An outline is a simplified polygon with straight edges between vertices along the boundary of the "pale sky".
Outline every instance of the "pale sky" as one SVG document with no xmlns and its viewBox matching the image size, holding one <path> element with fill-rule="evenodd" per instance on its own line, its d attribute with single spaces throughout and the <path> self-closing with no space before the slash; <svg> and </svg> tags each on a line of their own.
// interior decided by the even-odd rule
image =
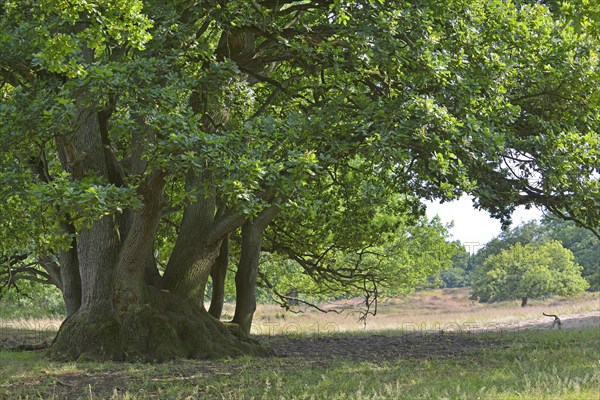
<svg viewBox="0 0 600 400">
<path fill-rule="evenodd" d="M 463 195 L 459 200 L 442 204 L 429 202 L 426 202 L 427 208 L 427 215 L 431 220 L 437 213 L 444 224 L 454 221 L 454 227 L 449 230 L 453 238 L 459 240 L 467 249 L 471 253 L 476 252 L 486 243 L 501 232 L 501 225 L 499 221 L 490 217 L 488 212 L 474 209 L 472 203 L 472 198 L 467 195 Z M 538 219 L 542 216 L 542 211 L 538 209 L 534 208 L 527 210 L 523 207 L 519 207 L 513 214 L 513 221 L 512 228 L 518 225 L 522 222 Z"/>
</svg>

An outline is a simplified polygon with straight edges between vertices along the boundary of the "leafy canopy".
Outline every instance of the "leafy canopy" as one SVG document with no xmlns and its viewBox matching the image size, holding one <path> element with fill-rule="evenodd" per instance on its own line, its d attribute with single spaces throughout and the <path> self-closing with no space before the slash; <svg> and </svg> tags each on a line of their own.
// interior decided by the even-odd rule
<svg viewBox="0 0 600 400">
<path fill-rule="evenodd" d="M 450 200 L 465 191 L 476 195 L 479 206 L 508 221 L 510 213 L 518 204 L 544 206 L 563 217 L 596 228 L 600 219 L 599 161 L 600 81 L 597 13 L 591 1 L 562 2 L 559 8 L 533 2 L 487 1 L 227 1 L 23 1 L 3 1 L 0 23 L 0 140 L 1 260 L 20 252 L 37 256 L 67 248 L 79 232 L 104 216 L 119 218 L 140 208 L 143 183 L 154 173 L 164 174 L 166 189 L 157 242 L 159 262 L 168 262 L 185 206 L 213 195 L 225 214 L 251 219 L 270 206 L 282 207 L 282 225 L 292 226 L 302 212 L 333 215 L 323 230 L 306 236 L 308 244 L 336 230 L 340 240 L 357 248 L 371 232 L 368 221 L 386 205 L 394 218 L 422 213 L 421 198 Z M 78 153 L 77 131 L 87 113 L 97 113 L 103 122 L 102 152 L 108 171 L 88 162 L 95 154 Z"/>
</svg>

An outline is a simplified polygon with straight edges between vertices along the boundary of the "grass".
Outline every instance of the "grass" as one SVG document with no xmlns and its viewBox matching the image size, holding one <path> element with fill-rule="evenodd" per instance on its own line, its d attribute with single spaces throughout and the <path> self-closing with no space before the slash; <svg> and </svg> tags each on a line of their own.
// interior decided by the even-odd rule
<svg viewBox="0 0 600 400">
<path fill-rule="evenodd" d="M 280 317 L 281 311 L 263 308 L 257 320 L 297 324 L 298 329 L 291 335 L 278 334 L 260 339 L 298 351 L 295 355 L 284 357 L 230 359 L 211 361 L 181 360 L 163 364 L 81 363 L 57 363 L 46 361 L 43 351 L 20 352 L 0 351 L 0 399 L 197 399 L 517 399 L 594 399 L 600 392 L 600 328 L 597 324 L 560 330 L 541 329 L 485 332 L 405 333 L 388 327 L 394 317 L 397 323 L 420 315 L 425 324 L 435 325 L 436 315 L 439 322 L 472 320 L 491 322 L 496 314 L 501 321 L 507 318 L 537 318 L 540 310 L 574 314 L 590 311 L 597 312 L 600 306 L 597 296 L 564 302 L 554 299 L 528 307 L 521 315 L 510 317 L 520 308 L 512 304 L 496 305 L 482 310 L 480 315 L 468 307 L 480 307 L 465 302 L 461 291 L 431 291 L 418 294 L 407 302 L 395 300 L 381 309 L 386 322 L 377 324 L 370 320 L 367 329 L 350 329 L 356 318 L 350 318 L 339 332 L 324 334 L 307 328 L 346 320 L 327 319 L 319 313 Z M 432 306 L 446 302 L 456 315 L 452 318 Z"/>
<path fill-rule="evenodd" d="M 165 399 L 197 398 L 256 399 L 478 399 L 593 399 L 600 391 L 600 331 L 594 327 L 569 331 L 542 331 L 527 335 L 509 335 L 501 338 L 492 334 L 480 334 L 481 347 L 450 357 L 425 357 L 379 361 L 338 359 L 276 358 L 257 359 L 247 358 L 217 361 L 178 361 L 164 364 L 72 363 L 51 363 L 46 361 L 41 352 L 1 352 L 0 397 L 35 399 L 89 398 L 136 399 L 156 398 Z"/>
</svg>

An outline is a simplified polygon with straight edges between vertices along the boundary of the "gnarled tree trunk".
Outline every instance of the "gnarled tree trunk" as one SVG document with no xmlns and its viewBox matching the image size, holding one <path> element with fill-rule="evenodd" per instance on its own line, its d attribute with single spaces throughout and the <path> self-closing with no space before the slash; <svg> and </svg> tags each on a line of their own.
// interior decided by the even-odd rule
<svg viewBox="0 0 600 400">
<path fill-rule="evenodd" d="M 111 146 L 108 123 L 115 104 L 108 104 L 105 111 L 90 105 L 83 87 L 74 97 L 79 113 L 74 133 L 57 137 L 58 152 L 64 169 L 77 181 L 93 175 L 105 183 L 120 187 L 126 186 L 128 173 L 143 180 L 138 190 L 143 202 L 141 209 L 128 209 L 120 216 L 107 216 L 77 232 L 76 254 L 81 282 L 81 306 L 64 321 L 49 353 L 56 359 L 76 359 L 84 357 L 136 360 L 160 360 L 178 357 L 212 357 L 240 354 L 263 354 L 264 349 L 244 337 L 234 337 L 219 320 L 204 309 L 205 286 L 217 259 L 220 266 L 224 265 L 226 244 L 221 244 L 227 235 L 244 224 L 247 218 L 238 212 L 223 207 L 222 212 L 216 213 L 216 189 L 209 167 L 205 171 L 191 170 L 186 177 L 186 189 L 196 196 L 196 200 L 185 206 L 176 241 L 163 275 L 159 275 L 153 265 L 153 246 L 161 216 L 165 174 L 160 171 L 149 169 L 143 143 L 157 141 L 161 133 L 146 124 L 146 115 L 132 115 L 141 130 L 131 134 L 131 152 L 126 163 L 119 163 Z M 260 242 L 255 246 L 257 235 L 251 233 L 252 251 L 246 250 L 242 269 L 250 271 L 248 276 L 240 275 L 238 317 L 248 328 L 255 306 L 256 272 Z M 190 107 L 202 119 L 205 131 L 216 131 L 227 124 L 229 112 L 206 91 L 197 89 L 190 95 Z M 219 57 L 238 59 L 239 55 L 254 48 L 253 29 L 244 32 L 224 33 L 217 50 Z M 222 304 L 220 288 L 222 271 L 212 278 L 218 283 L 212 314 L 220 315 Z M 249 229 L 263 231 L 269 218 L 259 218 Z M 94 52 L 83 46 L 82 53 L 86 62 L 94 63 Z M 247 282 L 248 287 L 242 289 L 242 281 Z"/>
<path fill-rule="evenodd" d="M 89 301 L 64 322 L 49 354 L 55 359 L 79 359 L 83 358 L 123 360 L 166 360 L 176 358 L 208 358 L 246 354 L 265 354 L 265 350 L 254 342 L 243 340 L 232 335 L 221 322 L 213 317 L 196 302 L 190 303 L 185 297 L 145 284 L 146 252 L 153 247 L 149 239 L 155 236 L 158 214 L 155 208 L 159 203 L 149 199 L 135 217 L 114 269 L 114 281 L 111 290 L 93 291 Z M 182 287 L 191 287 L 200 283 L 193 274 L 180 277 L 188 280 Z M 200 262 L 208 264 L 214 257 L 212 253 L 199 253 Z M 104 304 L 108 299 L 111 308 L 95 308 L 95 304 Z M 199 293 L 204 288 L 197 288 Z"/>
<path fill-rule="evenodd" d="M 203 358 L 249 354 L 264 354 L 265 350 L 254 342 L 234 337 L 223 324 L 203 309 L 203 300 L 205 285 L 224 236 L 242 224 L 245 218 L 234 213 L 223 215 L 222 219 L 215 221 L 214 193 L 207 193 L 186 207 L 178 238 L 162 281 L 164 290 L 147 285 L 148 260 L 152 257 L 153 244 L 161 216 L 165 174 L 161 171 L 148 171 L 138 190 L 144 204 L 139 210 L 126 210 L 127 217 L 106 216 L 77 232 L 76 258 L 63 257 L 64 267 L 73 266 L 77 262 L 81 279 L 81 306 L 64 321 L 50 350 L 52 359 L 72 360 L 83 359 L 144 360 L 165 360 L 179 357 Z M 62 156 L 63 167 L 77 180 L 92 174 L 114 184 L 116 167 L 108 165 L 112 159 L 103 152 L 111 146 L 104 146 L 99 113 L 86 109 L 81 109 L 78 128 L 72 138 L 63 137 L 58 142 Z M 190 176 L 190 183 L 201 188 L 205 177 Z"/>
<path fill-rule="evenodd" d="M 208 192 L 199 192 L 198 200 L 185 207 L 178 237 L 164 274 L 164 288 L 181 297 L 200 310 L 204 308 L 204 293 L 207 280 L 220 248 L 220 238 L 212 242 L 207 235 L 214 222 L 216 207 L 216 196 L 213 190 Z M 186 185 L 188 189 L 201 188 L 204 176 L 189 173 L 187 178 Z"/>
</svg>

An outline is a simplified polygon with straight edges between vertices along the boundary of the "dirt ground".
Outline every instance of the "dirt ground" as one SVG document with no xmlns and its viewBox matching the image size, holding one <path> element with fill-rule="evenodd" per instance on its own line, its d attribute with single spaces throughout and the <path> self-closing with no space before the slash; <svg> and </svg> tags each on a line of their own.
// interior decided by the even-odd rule
<svg viewBox="0 0 600 400">
<path fill-rule="evenodd" d="M 312 361 L 334 359 L 344 359 L 356 361 L 366 361 L 375 362 L 402 359 L 433 358 L 443 356 L 455 356 L 474 348 L 485 346 L 489 346 L 489 342 L 484 342 L 472 334 L 465 334 L 449 333 L 445 334 L 435 333 L 408 333 L 404 334 L 370 334 L 366 336 L 342 335 L 289 338 L 281 335 L 262 340 L 271 346 L 275 357 L 290 357 Z"/>
<path fill-rule="evenodd" d="M 423 358 L 430 358 L 444 356 L 455 356 L 481 346 L 489 347 L 495 343 L 491 338 L 511 335 L 530 334 L 538 330 L 558 329 L 552 326 L 552 318 L 545 317 L 539 319 L 507 324 L 488 324 L 484 326 L 470 325 L 461 327 L 457 325 L 450 331 L 409 331 L 381 334 L 373 333 L 366 335 L 321 335 L 292 337 L 284 335 L 263 336 L 258 339 L 272 347 L 275 357 L 292 357 L 310 360 L 338 358 L 366 361 Z M 585 327 L 600 327 L 600 312 L 595 312 L 567 315 L 561 318 L 562 329 L 573 329 Z M 484 339 L 475 334 L 481 332 L 487 332 L 491 334 Z"/>
</svg>

